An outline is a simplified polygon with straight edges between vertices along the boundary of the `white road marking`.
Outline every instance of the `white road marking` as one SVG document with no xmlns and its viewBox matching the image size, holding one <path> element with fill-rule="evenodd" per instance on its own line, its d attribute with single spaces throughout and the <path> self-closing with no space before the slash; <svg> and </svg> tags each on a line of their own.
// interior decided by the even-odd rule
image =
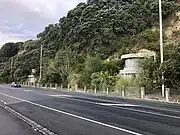
<svg viewBox="0 0 180 135">
<path fill-rule="evenodd" d="M 134 107 L 139 105 L 127 104 L 118 104 L 114 103 L 116 104 L 110 103 L 95 103 L 97 104 L 107 106 L 119 106 L 130 107 Z"/>
<path fill-rule="evenodd" d="M 72 97 L 74 96 L 68 95 L 50 95 L 48 96 L 57 97 Z"/>
<path fill-rule="evenodd" d="M 1 100 L 2 103 L 6 105 L 7 103 L 5 101 Z"/>
<path fill-rule="evenodd" d="M 55 90 L 57 88 L 49 88 Z"/>
<path fill-rule="evenodd" d="M 86 121 L 97 124 L 103 126 L 114 129 L 125 132 L 130 134 L 137 135 L 141 135 L 143 134 L 132 131 L 122 128 L 111 125 L 104 123 L 100 122 L 90 119 L 80 116 L 70 113 L 59 110 L 49 107 L 39 104 L 23 99 L 16 97 L 8 95 L 4 93 L 0 93 L 2 95 L 13 98 L 14 99 L 16 99 L 30 104 L 43 108 L 53 111 L 60 113 L 76 118 Z"/>
<path fill-rule="evenodd" d="M 33 92 L 35 90 L 23 90 L 26 92 Z"/>
<path fill-rule="evenodd" d="M 24 101 L 13 101 L 15 102 L 11 102 L 5 103 L 8 105 L 15 104 L 23 102 Z"/>
</svg>

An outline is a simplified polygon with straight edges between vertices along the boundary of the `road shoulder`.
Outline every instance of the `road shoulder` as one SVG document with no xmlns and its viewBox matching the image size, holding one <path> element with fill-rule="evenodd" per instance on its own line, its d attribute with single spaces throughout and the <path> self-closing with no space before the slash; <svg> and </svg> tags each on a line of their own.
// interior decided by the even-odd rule
<svg viewBox="0 0 180 135">
<path fill-rule="evenodd" d="M 2 108 L 0 106 L 0 120 L 1 118 L 0 125 L 0 130 L 1 128 L 0 133 L 2 135 L 40 135 L 36 132 L 30 127 L 25 123 L 17 118 L 13 115 L 9 113 Z"/>
</svg>

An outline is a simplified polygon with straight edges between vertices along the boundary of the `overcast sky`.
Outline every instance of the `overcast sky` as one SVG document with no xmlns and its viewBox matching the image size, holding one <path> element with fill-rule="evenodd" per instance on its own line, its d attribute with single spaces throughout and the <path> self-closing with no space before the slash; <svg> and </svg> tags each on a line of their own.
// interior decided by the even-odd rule
<svg viewBox="0 0 180 135">
<path fill-rule="evenodd" d="M 66 15 L 69 10 L 74 8 L 77 4 L 81 2 L 85 2 L 87 0 L 0 0 L 0 46 L 7 42 L 12 42 L 23 41 L 29 39 L 35 38 L 37 34 L 37 33 L 41 32 L 44 28 L 46 26 L 50 23 L 56 23 L 61 17 Z"/>
</svg>

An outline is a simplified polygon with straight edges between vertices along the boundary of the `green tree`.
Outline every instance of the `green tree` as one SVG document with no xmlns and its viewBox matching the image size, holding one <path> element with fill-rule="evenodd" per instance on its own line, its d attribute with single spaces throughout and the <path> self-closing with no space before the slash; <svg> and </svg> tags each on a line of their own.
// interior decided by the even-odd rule
<svg viewBox="0 0 180 135">
<path fill-rule="evenodd" d="M 174 94 L 180 94 L 179 87 L 180 87 L 179 82 L 180 84 L 180 53 L 179 55 L 180 47 L 180 43 L 179 41 L 177 42 L 171 43 L 166 45 L 165 48 L 165 60 L 161 66 L 159 68 L 158 74 L 159 76 L 163 75 L 160 73 L 164 73 L 165 81 L 164 79 L 165 86 L 171 88 L 171 92 Z"/>
</svg>

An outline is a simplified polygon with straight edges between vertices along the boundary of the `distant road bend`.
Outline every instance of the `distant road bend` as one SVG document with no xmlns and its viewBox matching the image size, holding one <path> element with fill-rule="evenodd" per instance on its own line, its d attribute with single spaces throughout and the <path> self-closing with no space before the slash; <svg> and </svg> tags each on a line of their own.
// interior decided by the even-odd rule
<svg viewBox="0 0 180 135">
<path fill-rule="evenodd" d="M 12 88 L 7 85 L 0 85 L 0 99 L 8 106 L 25 116 L 42 125 L 53 132 L 59 135 L 180 135 L 180 106 L 175 104 L 155 103 L 143 101 L 122 99 L 108 97 L 104 97 L 88 95 L 78 93 L 74 93 L 62 92 L 44 89 L 28 88 Z"/>
</svg>

